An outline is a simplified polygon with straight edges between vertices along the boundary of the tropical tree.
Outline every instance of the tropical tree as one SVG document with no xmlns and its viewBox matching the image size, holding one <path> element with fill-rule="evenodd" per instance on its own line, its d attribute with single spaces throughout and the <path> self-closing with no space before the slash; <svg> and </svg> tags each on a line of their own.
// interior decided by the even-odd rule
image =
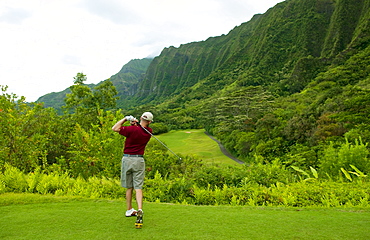
<svg viewBox="0 0 370 240">
<path fill-rule="evenodd" d="M 4 166 L 5 162 L 24 171 L 31 171 L 38 166 L 46 166 L 51 159 L 47 158 L 50 152 L 57 151 L 58 147 L 52 148 L 54 139 L 57 135 L 54 130 L 58 128 L 59 119 L 54 109 L 49 108 L 45 109 L 41 103 L 26 103 L 24 97 L 19 98 L 14 94 L 10 94 L 6 93 L 7 87 L 1 86 L 2 94 L 0 97 L 0 127 L 1 131 L 0 146 L 0 166 Z M 51 148 L 55 150 L 50 151 Z"/>
<path fill-rule="evenodd" d="M 117 93 L 118 93 L 115 87 L 109 79 L 100 84 L 93 89 L 91 89 L 88 85 L 84 84 L 87 78 L 83 73 L 77 73 L 76 77 L 74 77 L 74 85 L 70 86 L 71 93 L 66 96 L 65 100 L 66 106 L 64 107 L 65 113 L 69 114 L 74 113 L 73 115 L 70 115 L 72 121 L 77 122 L 85 129 L 88 129 L 93 124 L 98 124 L 99 122 L 98 117 L 100 109 L 110 109 L 115 108 L 118 97 L 116 97 Z"/>
</svg>

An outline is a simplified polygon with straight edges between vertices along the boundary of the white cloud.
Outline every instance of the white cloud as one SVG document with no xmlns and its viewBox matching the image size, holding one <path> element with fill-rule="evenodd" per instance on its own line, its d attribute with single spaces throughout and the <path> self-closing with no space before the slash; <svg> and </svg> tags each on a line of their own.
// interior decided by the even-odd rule
<svg viewBox="0 0 370 240">
<path fill-rule="evenodd" d="M 0 22 L 6 22 L 12 24 L 19 24 L 23 22 L 26 19 L 31 16 L 31 14 L 30 12 L 26 10 L 21 8 L 16 8 L 8 7 L 4 9 L 2 14 L 0 17 Z"/>
<path fill-rule="evenodd" d="M 138 16 L 136 15 L 135 10 L 128 5 L 128 1 L 119 1 L 113 0 L 109 1 L 103 0 L 85 0 L 79 5 L 84 8 L 91 13 L 101 17 L 104 19 L 107 19 L 117 24 L 127 24 L 134 23 L 138 20 Z"/>
<path fill-rule="evenodd" d="M 264 12 L 282 0 L 262 0 L 258 1 L 246 0 L 140 0 L 133 1 L 121 0 L 66 0 L 60 1 L 38 0 L 1 0 L 0 5 L 0 28 L 2 35 L 0 47 L 0 85 L 9 85 L 9 92 L 25 96 L 28 101 L 35 101 L 38 97 L 51 92 L 61 91 L 73 84 L 73 78 L 79 72 L 86 74 L 88 83 L 97 83 L 118 72 L 124 64 L 130 60 L 158 55 L 164 47 L 177 46 L 191 42 L 204 40 L 210 37 L 226 34 L 236 26 L 249 20 L 255 14 Z"/>
</svg>

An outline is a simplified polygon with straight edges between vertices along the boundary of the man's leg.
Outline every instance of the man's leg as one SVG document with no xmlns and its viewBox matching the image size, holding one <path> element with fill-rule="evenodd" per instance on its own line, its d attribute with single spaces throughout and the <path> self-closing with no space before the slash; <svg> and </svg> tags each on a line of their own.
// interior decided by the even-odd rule
<svg viewBox="0 0 370 240">
<path fill-rule="evenodd" d="M 133 188 L 127 188 L 126 193 L 126 200 L 127 210 L 133 209 L 132 208 L 132 198 Z"/>
<path fill-rule="evenodd" d="M 136 193 L 136 202 L 137 200 L 138 209 L 142 209 L 143 205 L 143 193 L 142 189 L 135 189 Z"/>
<path fill-rule="evenodd" d="M 142 209 L 143 199 L 143 194 L 142 189 L 135 189 L 136 193 L 136 198 L 138 207 L 137 218 L 135 223 L 135 227 L 138 228 L 142 228 L 143 222 L 143 213 Z"/>
</svg>

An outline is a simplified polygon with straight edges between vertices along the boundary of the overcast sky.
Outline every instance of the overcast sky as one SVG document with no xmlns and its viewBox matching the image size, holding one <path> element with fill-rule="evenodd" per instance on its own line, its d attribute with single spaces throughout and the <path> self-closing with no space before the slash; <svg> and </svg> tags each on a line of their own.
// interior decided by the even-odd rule
<svg viewBox="0 0 370 240">
<path fill-rule="evenodd" d="M 140 59 L 159 55 L 163 48 L 171 46 L 178 47 L 182 44 L 205 40 L 210 37 L 226 34 L 235 27 L 250 20 L 254 14 L 263 13 L 283 0 L 134 0 L 0 0 L 0 30 L 1 34 L 0 55 L 0 85 L 5 85 L 9 87 L 7 92 L 26 97 L 26 101 L 31 102 L 48 93 L 62 91 L 73 84 L 73 78 L 79 72 L 83 72 L 87 77 L 86 83 L 97 83 L 108 78 L 118 72 L 122 66 L 132 59 Z"/>
</svg>

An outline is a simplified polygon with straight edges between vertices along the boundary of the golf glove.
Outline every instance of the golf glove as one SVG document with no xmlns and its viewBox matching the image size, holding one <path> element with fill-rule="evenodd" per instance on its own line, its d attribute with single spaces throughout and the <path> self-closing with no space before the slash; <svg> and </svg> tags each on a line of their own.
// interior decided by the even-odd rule
<svg viewBox="0 0 370 240">
<path fill-rule="evenodd" d="M 130 116 L 126 116 L 125 119 L 128 121 L 133 121 L 135 119 L 131 114 Z"/>
</svg>

